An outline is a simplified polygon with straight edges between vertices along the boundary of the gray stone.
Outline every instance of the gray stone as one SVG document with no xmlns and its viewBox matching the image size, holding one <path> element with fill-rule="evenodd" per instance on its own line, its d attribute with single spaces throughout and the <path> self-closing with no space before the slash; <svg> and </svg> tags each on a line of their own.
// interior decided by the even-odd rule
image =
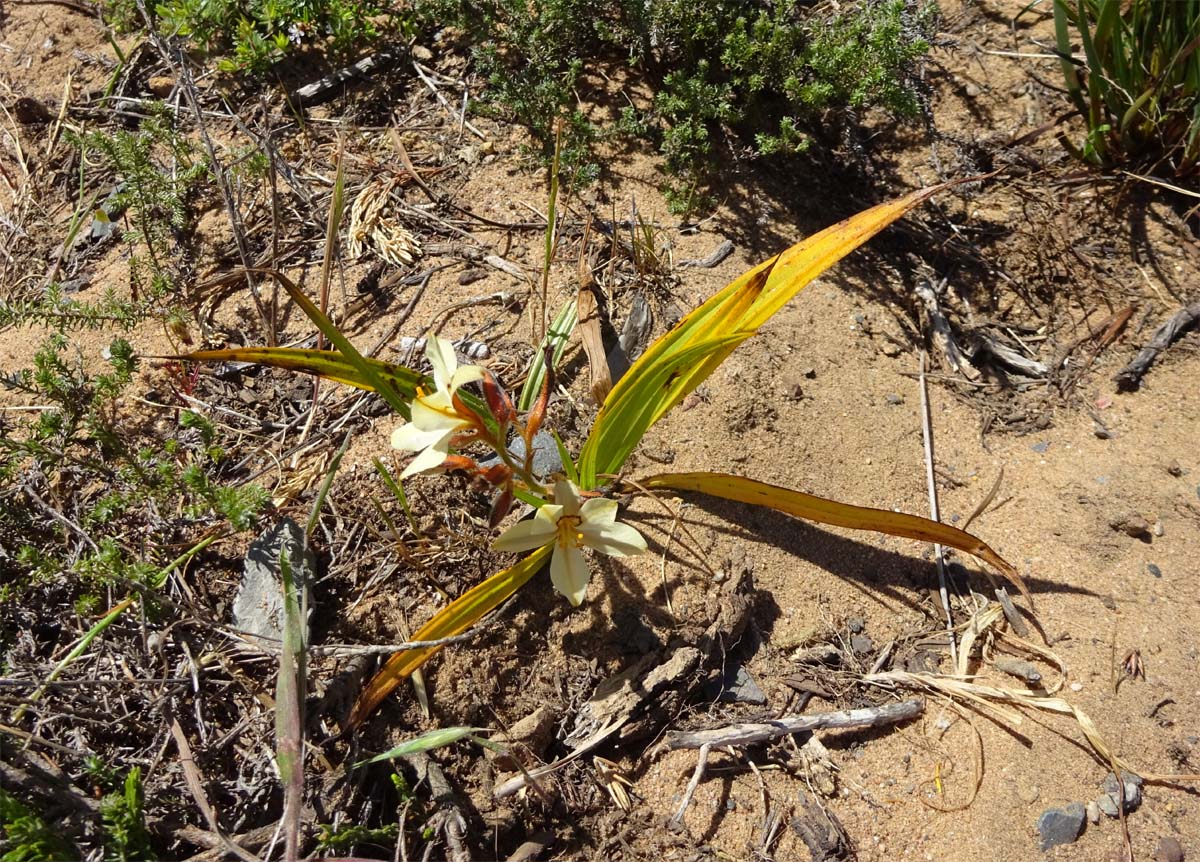
<svg viewBox="0 0 1200 862">
<path fill-rule="evenodd" d="M 1174 836 L 1163 836 L 1159 841 L 1153 857 L 1156 862 L 1184 862 L 1185 858 L 1185 852 L 1180 842 Z"/>
<path fill-rule="evenodd" d="M 1118 805 L 1118 785 L 1116 776 L 1111 772 L 1106 775 L 1103 785 L 1104 793 L 1096 801 L 1099 807 L 1108 817 L 1115 818 L 1119 816 Z M 1135 774 L 1122 771 L 1121 776 L 1124 786 L 1124 812 L 1129 813 L 1135 811 L 1140 805 L 1142 801 L 1142 779 Z"/>
<path fill-rule="evenodd" d="M 726 702 L 762 705 L 767 703 L 766 696 L 744 667 L 739 665 L 728 665 L 722 678 L 712 681 L 706 688 L 706 693 L 711 699 Z"/>
<path fill-rule="evenodd" d="M 557 445 L 552 435 L 545 431 L 539 431 L 533 438 L 534 451 L 533 464 L 533 470 L 539 477 L 546 478 L 555 473 L 563 471 L 563 465 L 559 455 Z M 519 461 L 525 457 L 525 446 L 523 438 L 517 436 L 510 442 L 508 449 L 513 458 Z M 493 456 L 479 461 L 481 467 L 486 468 L 499 462 L 499 456 Z"/>
<path fill-rule="evenodd" d="M 1099 806 L 1095 800 L 1087 802 L 1086 811 L 1089 822 L 1093 824 L 1098 824 L 1100 819 L 1101 813 Z"/>
<path fill-rule="evenodd" d="M 854 652 L 859 655 L 867 655 L 872 653 L 875 648 L 873 641 L 867 634 L 852 635 L 850 642 L 851 647 Z"/>
<path fill-rule="evenodd" d="M 249 547 L 244 562 L 244 574 L 234 601 L 232 613 L 233 627 L 243 632 L 249 642 L 269 651 L 277 651 L 281 645 L 284 622 L 284 597 L 280 558 L 286 554 L 291 580 L 307 594 L 314 579 L 315 561 L 308 548 L 303 530 L 292 520 L 285 518 L 266 530 Z"/>
<path fill-rule="evenodd" d="M 1072 803 L 1062 808 L 1051 808 L 1042 813 L 1037 822 L 1037 827 L 1041 840 L 1040 848 L 1044 851 L 1056 846 L 1074 842 L 1083 831 L 1086 814 L 1084 805 L 1080 803 Z"/>
</svg>

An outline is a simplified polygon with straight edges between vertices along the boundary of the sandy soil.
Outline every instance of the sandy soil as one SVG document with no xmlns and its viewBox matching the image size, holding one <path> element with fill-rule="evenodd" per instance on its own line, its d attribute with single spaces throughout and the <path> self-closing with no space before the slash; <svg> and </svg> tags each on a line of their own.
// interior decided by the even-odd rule
<svg viewBox="0 0 1200 862">
<path fill-rule="evenodd" d="M 1200 411 L 1200 355 L 1193 335 L 1164 355 L 1137 392 L 1120 392 L 1111 379 L 1162 318 L 1196 295 L 1197 257 L 1168 203 L 1143 189 L 1095 182 L 1063 159 L 1052 134 L 1015 148 L 1007 145 L 1063 111 L 1052 61 L 1012 58 L 1002 52 L 1034 53 L 1050 27 L 1043 14 L 1009 25 L 1025 4 L 993 2 L 946 5 L 945 37 L 929 69 L 936 140 L 880 126 L 891 160 L 876 179 L 892 191 L 1007 165 L 1009 173 L 968 197 L 942 196 L 924 223 L 948 228 L 936 245 L 916 227 L 895 231 L 809 287 L 648 436 L 628 472 L 725 470 L 851 503 L 928 514 L 918 374 L 926 324 L 912 289 L 921 276 L 949 279 L 945 301 L 960 318 L 1004 320 L 1049 363 L 1125 305 L 1137 305 L 1128 329 L 1093 358 L 1090 341 L 1065 353 L 1073 374 L 1016 388 L 996 372 L 967 383 L 936 359 L 929 388 L 942 520 L 962 524 L 1004 471 L 996 496 L 970 528 L 1016 566 L 1031 588 L 1044 641 L 1068 669 L 1061 697 L 1088 716 L 1115 753 L 1142 773 L 1165 775 L 1200 772 L 1196 630 L 1200 630 L 1200 456 L 1195 443 Z M 824 859 L 1122 859 L 1123 823 L 1104 817 L 1072 844 L 1040 851 L 1036 823 L 1045 809 L 1095 799 L 1108 770 L 1070 716 L 1009 709 L 1001 719 L 931 696 L 920 719 L 894 729 L 821 734 L 834 778 L 831 788 L 786 745 L 715 753 L 677 831 L 668 828 L 696 763 L 694 752 L 664 752 L 660 734 L 600 749 L 629 778 L 633 809 L 622 813 L 594 779 L 596 764 L 588 760 L 548 782 L 556 807 L 528 795 L 496 803 L 490 793 L 501 769 L 476 754 L 447 755 L 446 770 L 469 800 L 479 857 L 504 856 L 542 825 L 558 835 L 541 858 L 800 859 L 812 857 L 793 824 L 823 807 L 842 825 L 849 850 Z M 671 728 L 777 716 L 795 704 L 796 650 L 818 643 L 871 645 L 824 684 L 834 688 L 870 665 L 885 644 L 909 658 L 942 624 L 932 551 L 914 542 L 809 525 L 784 516 L 695 496 L 672 501 L 686 532 L 650 500 L 633 500 L 628 514 L 651 541 L 646 557 L 598 564 L 587 603 L 574 612 L 538 578 L 476 648 L 451 648 L 425 671 L 435 713 L 426 719 L 403 687 L 360 732 L 362 749 L 373 750 L 432 726 L 463 722 L 512 727 L 540 705 L 551 707 L 558 740 L 595 684 L 652 651 L 673 649 L 710 623 L 723 595 L 711 576 L 750 575 L 753 612 L 728 661 L 743 664 L 767 697 L 765 706 L 733 707 L 702 700 L 675 704 Z M 763 171 L 731 170 L 724 203 L 696 231 L 680 232 L 658 191 L 662 179 L 647 153 L 634 153 L 575 206 L 638 210 L 663 225 L 675 260 L 703 257 L 728 237 L 736 251 L 716 268 L 675 269 L 673 280 L 607 285 L 617 328 L 638 288 L 652 292 L 656 331 L 763 257 L 866 204 L 859 184 L 836 196 L 838 177 L 813 178 L 811 190 Z M 54 6 L 17 5 L 3 12 L 3 97 L 30 96 L 57 110 L 67 75 L 78 92 L 94 92 L 109 54 L 95 22 Z M 358 581 L 327 585 L 328 617 L 316 624 L 316 639 L 394 642 L 454 593 L 486 574 L 497 560 L 480 555 L 364 588 Z M 488 125 L 496 154 L 483 159 L 444 143 L 453 119 L 440 118 L 413 157 L 454 168 L 443 189 L 476 213 L 497 221 L 529 221 L 545 204 L 543 176 L 525 169 L 517 131 Z M 1151 782 L 1124 824 L 1135 859 L 1154 859 L 1165 836 L 1200 854 L 1200 811 L 1193 783 Z M 462 261 L 433 275 L 404 332 L 414 332 L 464 298 L 529 290 L 520 280 L 491 269 L 467 285 L 459 277 L 478 265 Z M 486 328 L 497 372 L 513 374 L 528 354 L 529 319 L 481 304 L 456 312 L 445 331 L 455 337 Z M 392 419 L 377 416 L 358 427 L 333 497 L 349 511 L 370 492 L 372 456 L 387 456 Z M 539 233 L 480 229 L 475 234 L 533 275 L 540 262 Z M 415 506 L 478 505 L 459 481 L 441 478 L 413 482 Z M 348 332 L 362 345 L 381 337 L 412 294 L 405 291 L 387 311 L 352 318 Z M 27 328 L 0 334 L 0 369 L 26 364 L 41 334 Z M 72 208 L 68 197 L 22 210 L 33 222 L 61 235 Z M 972 591 L 990 595 L 989 582 L 969 565 L 952 570 L 958 622 Z M 32 162 L 44 138 L 3 129 L 5 172 L 20 177 L 15 141 Z M 228 597 L 239 560 L 231 547 L 224 572 L 210 560 L 208 595 Z M 250 314 L 244 294 L 215 309 L 215 333 Z M 574 260 L 563 254 L 551 280 L 557 300 L 573 290 Z M 562 408 L 576 429 L 586 427 L 585 365 L 576 358 L 578 414 Z M 167 352 L 161 331 L 149 326 L 132 338 L 142 352 Z M 227 259 L 230 239 L 214 227 L 201 252 Z M 815 698 L 807 711 L 839 708 L 865 695 L 860 687 L 839 700 Z M 94 266 L 93 292 L 113 277 L 119 266 L 109 257 Z M 313 794 L 339 774 L 326 762 L 313 762 Z M 767 849 L 761 838 L 768 811 L 779 817 L 780 833 Z M 1136 650 L 1145 676 L 1123 679 L 1121 663 Z M 321 694 L 341 666 L 316 666 L 314 686 Z M 1018 683 L 983 665 L 980 681 L 1013 689 Z M 201 763 L 215 770 L 222 753 L 194 741 Z M 159 782 L 181 784 L 178 763 L 163 762 Z M 2 208 L 27 206 L 9 185 Z M 1144 518 L 1149 532 L 1133 537 L 1123 527 Z M 107 341 L 98 336 L 80 347 L 94 356 Z M 324 753 L 352 762 L 341 742 Z M 23 286 L 11 267 L 4 290 Z M 150 368 L 139 385 L 162 382 Z M 288 333 L 306 334 L 295 314 Z M 351 284 L 367 267 L 346 270 Z M 564 751 L 544 742 L 543 757 Z"/>
</svg>

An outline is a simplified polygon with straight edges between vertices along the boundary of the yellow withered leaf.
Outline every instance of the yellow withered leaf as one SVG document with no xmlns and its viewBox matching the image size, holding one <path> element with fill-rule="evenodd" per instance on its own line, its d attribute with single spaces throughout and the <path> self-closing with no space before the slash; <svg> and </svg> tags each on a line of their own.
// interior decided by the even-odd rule
<svg viewBox="0 0 1200 862">
<path fill-rule="evenodd" d="M 871 531 L 943 545 L 968 553 L 992 566 L 1006 578 L 1033 604 L 1027 587 L 1015 568 L 980 539 L 962 530 L 918 516 L 886 510 L 847 504 L 730 474 L 707 472 L 658 474 L 638 481 L 637 486 L 649 490 L 693 491 L 753 505 L 763 506 L 797 517 L 834 526 Z"/>
<path fill-rule="evenodd" d="M 413 641 L 439 640 L 461 634 L 509 598 L 541 569 L 554 546 L 546 546 L 536 550 L 515 565 L 496 574 L 479 584 L 442 609 L 413 635 Z M 348 730 L 357 727 L 393 691 L 398 684 L 440 650 L 441 645 L 406 650 L 393 654 L 361 692 L 348 721 Z"/>
</svg>

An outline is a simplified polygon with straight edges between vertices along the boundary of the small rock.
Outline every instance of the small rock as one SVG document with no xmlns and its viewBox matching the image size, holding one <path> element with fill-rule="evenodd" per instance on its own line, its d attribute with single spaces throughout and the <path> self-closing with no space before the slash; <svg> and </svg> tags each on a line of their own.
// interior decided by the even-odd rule
<svg viewBox="0 0 1200 862">
<path fill-rule="evenodd" d="M 411 51 L 413 58 L 421 62 L 427 62 L 433 59 L 433 53 L 429 48 L 418 44 L 412 46 Z"/>
<path fill-rule="evenodd" d="M 847 620 L 847 629 L 853 634 L 859 634 L 863 632 L 865 628 L 865 622 L 860 618 L 851 618 Z"/>
<path fill-rule="evenodd" d="M 977 85 L 973 83 L 968 83 L 964 89 L 965 94 L 970 98 L 975 98 L 981 95 L 982 89 Z"/>
<path fill-rule="evenodd" d="M 1064 807 L 1047 809 L 1038 819 L 1037 827 L 1041 840 L 1040 849 L 1044 851 L 1053 847 L 1074 842 L 1082 832 L 1086 815 L 1085 806 L 1080 803 L 1072 803 Z"/>
<path fill-rule="evenodd" d="M 147 88 L 151 93 L 160 98 L 165 99 L 169 97 L 173 91 L 175 86 L 175 82 L 173 78 L 169 76 L 153 76 L 147 82 Z"/>
<path fill-rule="evenodd" d="M 1162 578 L 1162 572 L 1159 566 L 1153 563 L 1147 563 L 1147 570 L 1150 574 L 1156 578 Z"/>
<path fill-rule="evenodd" d="M 1118 818 L 1119 814 L 1115 798 L 1110 794 L 1103 794 L 1095 800 L 1100 811 L 1110 818 Z"/>
<path fill-rule="evenodd" d="M 1099 439 L 1105 440 L 1112 439 L 1114 436 L 1113 432 L 1105 426 L 1098 423 L 1095 423 L 1093 431 L 1094 435 Z"/>
<path fill-rule="evenodd" d="M 549 476 L 563 469 L 556 443 L 551 435 L 545 431 L 539 431 L 534 437 L 534 454 L 532 466 L 535 473 L 544 477 Z M 509 443 L 509 451 L 516 461 L 525 458 L 525 446 L 523 438 L 517 436 Z M 499 462 L 499 456 L 493 456 L 479 461 L 480 466 L 485 468 Z"/>
<path fill-rule="evenodd" d="M 233 604 L 233 626 L 240 630 L 247 641 L 271 649 L 277 648 L 282 637 L 285 622 L 284 593 L 281 571 L 281 557 L 286 555 L 291 578 L 297 587 L 307 592 L 314 580 L 315 560 L 307 545 L 304 531 L 292 520 L 286 518 L 267 529 L 251 543 L 244 560 L 244 573 Z"/>
<path fill-rule="evenodd" d="M 1094 825 L 1099 823 L 1101 812 L 1099 806 L 1096 801 L 1092 800 L 1087 803 L 1086 810 L 1088 820 Z"/>
<path fill-rule="evenodd" d="M 851 636 L 850 644 L 853 651 L 859 655 L 867 655 L 873 653 L 875 648 L 873 641 L 867 634 L 860 634 Z"/>
<path fill-rule="evenodd" d="M 1155 538 L 1162 538 L 1165 534 L 1165 527 L 1161 521 L 1156 521 L 1152 531 Z"/>
<path fill-rule="evenodd" d="M 468 269 L 461 273 L 458 279 L 458 284 L 465 286 L 484 279 L 490 274 L 486 269 L 477 267 Z"/>
<path fill-rule="evenodd" d="M 1127 799 L 1136 797 L 1140 804 L 1141 790 L 1144 782 L 1140 775 L 1122 770 L 1120 778 L 1125 787 L 1125 794 Z M 1102 785 L 1104 790 L 1109 793 L 1116 794 L 1118 788 L 1116 775 L 1110 771 L 1106 776 Z"/>
<path fill-rule="evenodd" d="M 706 686 L 705 694 L 714 700 L 730 703 L 742 703 L 756 705 L 763 705 L 767 703 L 767 697 L 742 665 L 728 665 L 722 678 L 713 681 Z"/>
<path fill-rule="evenodd" d="M 1040 788 L 1035 784 L 1026 784 L 1018 782 L 1016 792 L 1019 799 L 1026 804 L 1032 805 L 1037 802 L 1040 797 Z"/>
<path fill-rule="evenodd" d="M 894 358 L 900 355 L 902 351 L 899 345 L 890 341 L 885 341 L 881 348 L 883 355 L 890 358 Z"/>
<path fill-rule="evenodd" d="M 1185 472 L 1184 468 L 1179 463 L 1177 460 L 1172 460 L 1165 468 L 1167 473 L 1171 476 L 1178 478 L 1183 476 Z"/>
<path fill-rule="evenodd" d="M 1129 513 L 1114 518 L 1109 521 L 1110 528 L 1133 538 L 1149 541 L 1151 534 L 1151 527 L 1147 520 L 1137 513 Z"/>
<path fill-rule="evenodd" d="M 1159 841 L 1153 856 L 1154 862 L 1184 862 L 1185 858 L 1184 849 L 1178 840 L 1172 836 L 1163 836 Z"/>
<path fill-rule="evenodd" d="M 1036 453 L 1041 454 L 1045 454 L 1048 450 L 1050 446 L 1049 442 L 1044 441 L 1033 444 L 1029 448 Z"/>
<path fill-rule="evenodd" d="M 885 396 L 886 403 L 892 406 L 897 406 L 904 403 L 904 396 L 894 393 L 890 393 Z"/>
<path fill-rule="evenodd" d="M 815 368 L 809 367 L 802 372 L 804 377 L 808 379 L 815 379 L 817 375 Z M 1200 493 L 1200 489 L 1198 489 L 1198 493 Z"/>
</svg>

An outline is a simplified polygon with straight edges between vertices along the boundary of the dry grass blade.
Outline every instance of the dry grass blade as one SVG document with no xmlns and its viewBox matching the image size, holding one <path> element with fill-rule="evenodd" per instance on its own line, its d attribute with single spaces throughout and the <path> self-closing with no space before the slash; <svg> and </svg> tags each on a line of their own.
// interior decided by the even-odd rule
<svg viewBox="0 0 1200 862">
<path fill-rule="evenodd" d="M 306 660 L 306 585 L 297 582 L 285 548 L 281 548 L 279 561 L 284 597 L 284 625 L 276 694 L 276 757 L 285 797 L 283 819 L 286 860 L 292 862 L 298 859 L 300 815 L 303 802 L 304 781 L 302 704 L 305 696 Z"/>
<path fill-rule="evenodd" d="M 1098 758 L 1106 765 L 1113 764 L 1116 768 L 1140 775 L 1146 782 L 1171 783 L 1200 781 L 1200 774 L 1156 774 L 1139 769 L 1117 757 L 1088 715 L 1062 698 L 1048 696 L 1041 692 L 1025 689 L 1006 689 L 953 677 L 895 671 L 864 675 L 863 682 L 886 687 L 922 691 L 942 696 L 974 708 L 997 721 L 1014 725 L 1021 724 L 1021 716 L 1014 711 L 1000 706 L 1015 706 L 1066 715 L 1074 719 Z"/>
</svg>

